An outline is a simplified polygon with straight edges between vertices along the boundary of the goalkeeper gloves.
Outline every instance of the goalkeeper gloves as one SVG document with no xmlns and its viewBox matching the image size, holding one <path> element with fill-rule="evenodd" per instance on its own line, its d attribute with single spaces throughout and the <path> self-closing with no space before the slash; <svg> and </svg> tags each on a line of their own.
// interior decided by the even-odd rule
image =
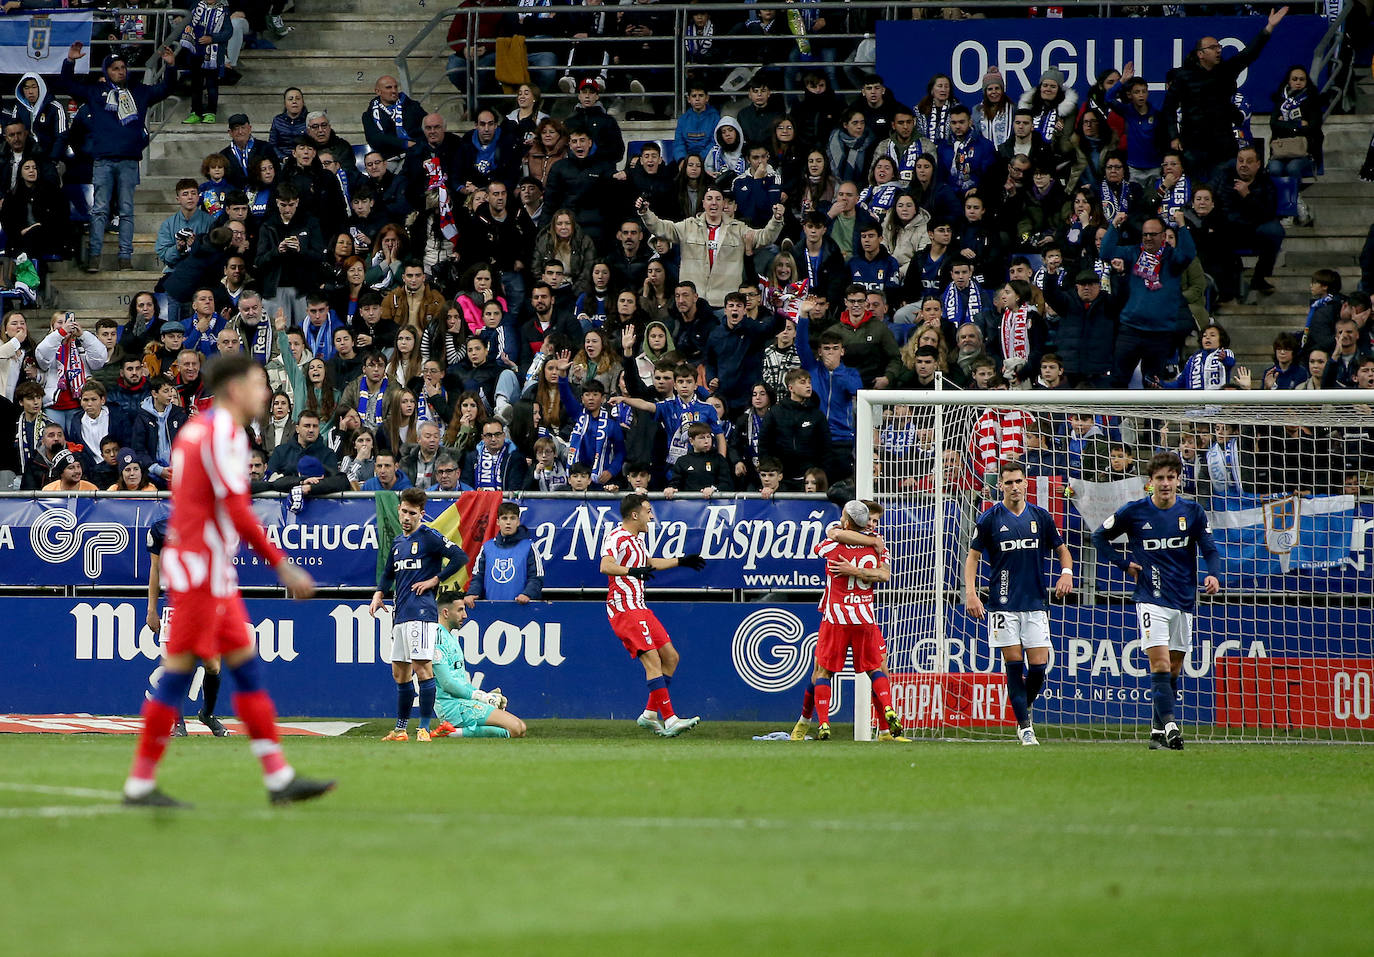
<svg viewBox="0 0 1374 957">
<path fill-rule="evenodd" d="M 648 565 L 640 567 L 628 569 L 627 577 L 635 577 L 645 581 L 649 580 L 654 576 L 655 572 L 652 566 Z"/>
<path fill-rule="evenodd" d="M 494 688 L 490 692 L 476 691 L 472 697 L 480 703 L 485 704 L 491 707 L 504 710 L 508 702 L 507 697 L 502 694 L 500 688 Z"/>
<path fill-rule="evenodd" d="M 699 572 L 703 570 L 706 564 L 706 560 L 698 553 L 692 553 L 678 558 L 678 566 L 686 568 Z"/>
</svg>

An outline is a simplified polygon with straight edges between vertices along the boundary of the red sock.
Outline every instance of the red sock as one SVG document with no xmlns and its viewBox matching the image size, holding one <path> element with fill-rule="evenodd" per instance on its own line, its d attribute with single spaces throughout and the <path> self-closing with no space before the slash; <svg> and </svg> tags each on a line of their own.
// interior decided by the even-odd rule
<svg viewBox="0 0 1374 957">
<path fill-rule="evenodd" d="M 808 719 L 812 717 L 815 709 L 815 688 L 814 683 L 809 683 L 804 693 L 803 704 L 801 716 Z"/>
<path fill-rule="evenodd" d="M 145 701 L 142 711 L 143 725 L 130 774 L 134 778 L 152 781 L 155 777 L 156 768 L 166 749 L 178 712 L 171 706 L 151 699 Z"/>
<path fill-rule="evenodd" d="M 886 710 L 892 706 L 890 679 L 883 672 L 876 672 L 871 676 L 872 696 L 877 704 L 880 715 L 884 714 Z"/>
<path fill-rule="evenodd" d="M 234 709 L 248 730 L 252 743 L 252 751 L 260 760 L 265 775 L 273 775 L 288 767 L 280 748 L 274 703 L 264 690 L 255 691 L 235 693 L 233 697 Z"/>
<path fill-rule="evenodd" d="M 828 724 L 832 693 L 830 683 L 827 679 L 816 683 L 814 690 L 814 701 L 818 724 Z"/>
<path fill-rule="evenodd" d="M 656 711 L 664 721 L 676 715 L 666 688 L 658 688 L 650 692 L 648 702 L 648 709 Z"/>
</svg>

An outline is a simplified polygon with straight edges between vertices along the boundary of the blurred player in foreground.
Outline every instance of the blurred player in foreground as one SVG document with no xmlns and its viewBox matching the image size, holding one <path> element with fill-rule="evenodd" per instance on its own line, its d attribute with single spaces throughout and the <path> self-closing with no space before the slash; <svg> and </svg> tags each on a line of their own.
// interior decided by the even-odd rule
<svg viewBox="0 0 1374 957">
<path fill-rule="evenodd" d="M 854 500 L 844 506 L 837 538 L 830 534 L 815 546 L 815 554 L 828 562 L 826 584 L 820 605 L 822 616 L 811 685 L 806 692 L 802 715 L 790 736 L 792 740 L 803 740 L 810 721 L 809 711 L 813 703 L 818 721 L 817 740 L 830 739 L 829 713 L 832 697 L 831 678 L 844 667 L 847 652 L 852 648 L 855 672 L 869 673 L 874 698 L 882 709 L 887 731 L 894 739 L 901 737 L 902 724 L 892 705 L 890 682 L 885 672 L 886 646 L 874 613 L 873 584 L 890 581 L 891 571 L 887 554 L 876 537 L 868 543 L 883 509 L 877 503 Z"/>
<path fill-rule="evenodd" d="M 1017 723 L 1019 740 L 1023 746 L 1038 746 L 1029 712 L 1044 685 L 1051 647 L 1046 589 L 1043 582 L 1043 564 L 1051 552 L 1059 558 L 1061 571 L 1053 592 L 1061 599 L 1073 590 L 1073 558 L 1048 510 L 1027 502 L 1027 482 L 1024 466 L 1015 462 L 1004 462 L 998 471 L 1002 500 L 979 516 L 964 566 L 965 603 L 968 614 L 978 620 L 985 616 L 985 606 L 978 594 L 977 577 L 983 555 L 987 555 L 990 565 L 988 610 L 990 647 L 1001 650 L 1009 697 Z"/>
<path fill-rule="evenodd" d="M 705 560 L 698 554 L 685 555 L 680 558 L 650 558 L 643 536 L 654 519 L 653 507 L 645 495 L 628 494 L 621 501 L 622 523 L 606 535 L 599 570 L 608 576 L 607 614 L 613 631 L 631 655 L 639 659 L 644 669 L 649 692 L 646 708 L 636 721 L 638 725 L 667 737 L 674 737 L 698 725 L 700 717 L 682 718 L 675 714 L 668 689 L 680 657 L 665 630 L 653 612 L 647 609 L 643 584 L 657 571 L 683 566 L 698 572 L 705 567 Z"/>
<path fill-rule="evenodd" d="M 335 782 L 301 778 L 286 761 L 280 747 L 274 703 L 261 685 L 258 660 L 247 613 L 238 590 L 234 561 L 241 535 L 276 571 L 280 580 L 296 598 L 308 598 L 315 592 L 312 577 L 291 563 L 269 540 L 252 511 L 248 491 L 248 445 L 244 428 L 263 413 L 270 395 L 264 370 L 246 355 L 225 355 L 211 362 L 204 375 L 206 391 L 215 395 L 211 408 L 183 426 L 172 447 L 172 509 L 160 567 L 168 582 L 173 614 L 162 661 L 163 672 L 154 695 L 143 707 L 143 726 L 133 765 L 123 789 L 125 804 L 168 808 L 189 807 L 157 789 L 156 770 L 191 682 L 197 656 L 204 661 L 219 655 L 237 684 L 233 704 L 251 739 L 251 751 L 261 762 L 270 801 L 279 805 L 316 797 L 334 788 Z"/>
<path fill-rule="evenodd" d="M 461 642 L 453 633 L 467 617 L 462 593 L 444 592 L 437 597 L 438 636 L 433 659 L 433 670 L 437 687 L 436 710 L 442 721 L 433 733 L 433 737 L 523 737 L 526 733 L 526 725 L 522 720 L 505 710 L 508 702 L 498 687 L 488 692 L 474 688 L 465 669 L 465 660 Z"/>
<path fill-rule="evenodd" d="M 398 695 L 396 726 L 382 741 L 408 741 L 408 724 L 414 699 L 411 687 L 412 669 L 419 682 L 420 715 L 416 741 L 430 742 L 430 722 L 433 717 L 437 691 L 432 662 L 439 629 L 436 598 L 440 583 L 455 575 L 467 564 L 468 557 L 461 547 L 430 526 L 422 525 L 427 498 L 425 490 L 413 488 L 402 491 L 397 511 L 402 534 L 393 540 L 389 563 L 369 606 L 373 618 L 383 607 L 387 596 L 394 588 L 395 600 L 391 662 Z"/>
<path fill-rule="evenodd" d="M 1149 660 L 1153 710 L 1150 749 L 1183 750 L 1184 741 L 1175 719 L 1174 708 L 1182 665 L 1191 647 L 1193 618 L 1197 592 L 1197 552 L 1202 552 L 1208 570 L 1203 589 L 1209 595 L 1219 592 L 1220 559 L 1204 508 L 1194 500 L 1180 500 L 1177 495 L 1182 467 L 1181 458 L 1174 452 L 1155 453 L 1147 465 L 1152 494 L 1126 504 L 1108 517 L 1092 536 L 1096 551 L 1135 580 L 1134 595 L 1141 638 Z M 1128 551 L 1125 555 L 1110 543 L 1124 534 L 1128 536 Z"/>
</svg>

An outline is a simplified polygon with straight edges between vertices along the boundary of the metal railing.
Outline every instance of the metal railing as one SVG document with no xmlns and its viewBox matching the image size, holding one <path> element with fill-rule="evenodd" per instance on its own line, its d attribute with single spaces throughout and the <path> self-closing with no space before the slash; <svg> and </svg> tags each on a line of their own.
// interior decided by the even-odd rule
<svg viewBox="0 0 1374 957">
<path fill-rule="evenodd" d="M 1339 89 L 1340 95 L 1332 98 L 1325 107 L 1324 116 L 1328 116 L 1338 104 L 1345 112 L 1353 111 L 1355 103 L 1353 64 L 1353 52 L 1346 49 L 1345 22 L 1357 4 L 1356 0 L 1345 0 L 1338 16 L 1331 21 L 1331 25 L 1314 50 L 1312 64 L 1308 74 L 1313 80 L 1322 82 L 1321 91 L 1323 95 L 1334 88 Z M 1325 80 L 1321 81 L 1322 73 L 1330 70 Z"/>
<path fill-rule="evenodd" d="M 763 68 L 782 69 L 794 77 L 807 70 L 833 71 L 835 91 L 842 94 L 858 92 L 857 76 L 872 69 L 872 61 L 854 61 L 853 55 L 863 40 L 871 38 L 875 21 L 910 18 L 919 12 L 934 20 L 953 5 L 935 0 L 912 0 L 902 3 L 867 0 L 779 3 L 768 8 L 783 11 L 794 9 L 842 18 L 846 29 L 807 36 L 815 47 L 834 51 L 838 59 L 764 63 L 731 56 L 759 37 L 718 33 L 712 39 L 731 55 L 708 65 L 686 62 L 684 43 L 687 25 L 693 13 L 705 9 L 736 13 L 765 5 L 708 2 L 703 4 L 655 3 L 642 7 L 659 16 L 671 17 L 671 32 L 647 37 L 601 36 L 576 39 L 560 36 L 540 36 L 527 41 L 538 51 L 556 53 L 553 67 L 536 67 L 532 70 L 564 73 L 580 43 L 598 54 L 641 43 L 653 48 L 653 61 L 623 64 L 579 63 L 570 68 L 577 77 L 605 72 L 611 81 L 610 94 L 641 97 L 648 103 L 669 99 L 668 115 L 673 115 L 684 101 L 686 83 L 696 71 L 724 77 L 738 67 L 749 73 Z M 607 4 L 600 7 L 573 6 L 521 7 L 513 5 L 449 6 L 437 11 L 394 56 L 396 75 L 407 94 L 428 103 L 450 84 L 447 64 L 451 51 L 421 50 L 433 33 L 456 17 L 463 17 L 465 50 L 494 45 L 495 37 L 479 37 L 479 18 L 539 11 L 554 22 L 601 12 L 612 18 L 642 8 L 639 4 L 621 5 Z M 480 91 L 483 97 L 500 90 L 494 65 L 469 57 L 466 69 L 468 90 L 450 94 L 438 108 L 455 101 L 471 106 Z M 958 8 L 989 16 L 1025 17 L 1027 4 L 1018 0 L 978 0 Z M 1144 0 L 1136 3 L 1075 4 L 1075 9 L 1094 8 L 1099 17 L 1111 16 L 1129 7 L 1199 6 L 1208 0 Z M 670 73 L 671 82 L 645 84 L 645 93 L 627 93 L 628 77 L 649 74 L 657 80 Z M 575 99 L 572 94 L 541 88 L 546 104 Z M 794 39 L 784 24 L 771 38 L 779 44 Z"/>
</svg>

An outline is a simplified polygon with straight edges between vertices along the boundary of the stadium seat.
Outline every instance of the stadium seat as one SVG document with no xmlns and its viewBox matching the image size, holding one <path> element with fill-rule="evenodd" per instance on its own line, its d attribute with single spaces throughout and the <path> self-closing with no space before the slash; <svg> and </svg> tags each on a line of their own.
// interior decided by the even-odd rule
<svg viewBox="0 0 1374 957">
<path fill-rule="evenodd" d="M 361 144 L 352 146 L 355 162 L 355 167 L 360 174 L 366 174 L 364 159 L 367 153 L 371 151 L 371 147 L 366 144 Z"/>
</svg>

